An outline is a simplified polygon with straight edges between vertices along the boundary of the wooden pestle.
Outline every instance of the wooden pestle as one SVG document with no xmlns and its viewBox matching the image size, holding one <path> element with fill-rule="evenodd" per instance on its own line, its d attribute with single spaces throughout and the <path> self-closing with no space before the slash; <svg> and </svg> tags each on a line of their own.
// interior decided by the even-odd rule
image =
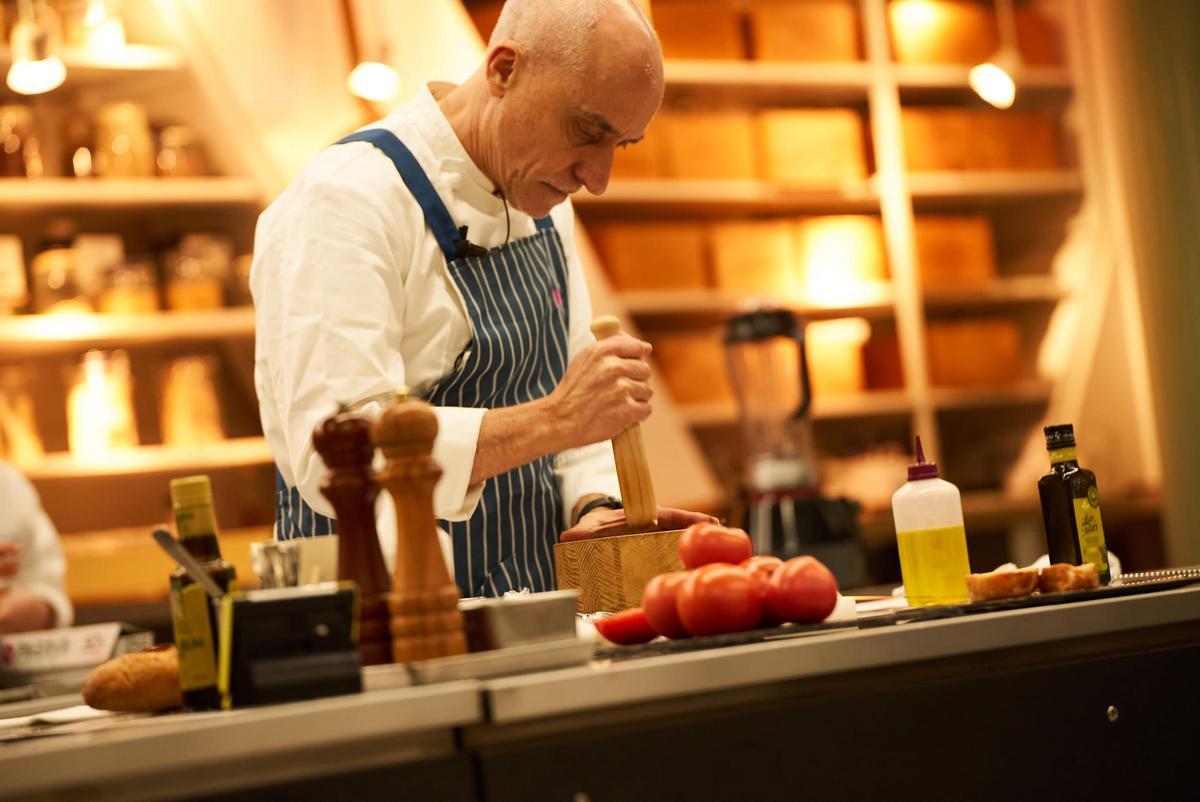
<svg viewBox="0 0 1200 802">
<path fill-rule="evenodd" d="M 635 531 L 647 531 L 657 527 L 657 506 L 640 424 L 635 424 L 612 439 L 612 445 L 627 523 Z M 617 335 L 620 331 L 619 321 L 613 316 L 602 316 L 596 318 L 591 325 L 591 330 L 599 341 Z"/>
<path fill-rule="evenodd" d="M 360 589 L 359 632 L 358 646 L 364 665 L 391 663 L 392 656 L 387 596 L 390 584 L 378 538 L 375 520 L 375 504 L 379 491 L 371 466 L 375 451 L 368 420 L 343 408 L 319 424 L 313 435 L 313 443 L 329 471 L 320 490 L 334 507 L 338 528 L 338 579 L 354 581 Z"/>
<path fill-rule="evenodd" d="M 438 539 L 433 508 L 433 490 L 442 472 L 431 454 L 438 427 L 436 415 L 429 404 L 408 397 L 402 390 L 396 402 L 383 411 L 372 430 L 374 440 L 386 457 L 385 467 L 378 473 L 378 480 L 394 498 L 397 523 L 396 562 L 388 604 L 391 615 L 392 650 L 395 662 L 409 662 L 465 653 L 467 649 L 461 614 L 458 609 L 459 589 L 448 574 Z"/>
</svg>

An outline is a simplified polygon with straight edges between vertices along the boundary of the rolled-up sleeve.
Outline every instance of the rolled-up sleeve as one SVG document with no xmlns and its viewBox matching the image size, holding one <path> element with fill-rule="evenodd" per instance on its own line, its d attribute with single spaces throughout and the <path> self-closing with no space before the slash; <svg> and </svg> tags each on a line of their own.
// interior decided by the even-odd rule
<svg viewBox="0 0 1200 802">
<path fill-rule="evenodd" d="M 66 591 L 65 583 L 66 565 L 56 528 L 42 508 L 36 491 L 25 477 L 9 466 L 0 465 L 0 501 L 9 509 L 0 511 L 0 539 L 9 539 L 21 548 L 20 567 L 12 585 L 39 597 L 51 607 L 55 614 L 55 627 L 69 627 L 73 622 L 73 608 Z"/>
<path fill-rule="evenodd" d="M 323 176 L 296 190 L 304 193 L 285 219 L 271 219 L 264 247 L 256 256 L 254 288 L 258 315 L 260 404 L 270 405 L 283 435 L 282 453 L 273 453 L 277 462 L 287 470 L 304 500 L 317 512 L 332 516 L 333 510 L 319 489 L 327 469 L 312 443 L 312 430 L 342 402 L 351 403 L 385 395 L 408 382 L 401 346 L 405 330 L 405 280 L 423 225 L 396 225 L 396 210 L 352 181 Z M 442 519 L 463 520 L 473 513 L 483 486 L 470 486 L 483 409 L 441 408 L 437 410 L 440 430 L 433 453 L 444 473 L 435 493 L 435 514 Z M 376 415 L 383 407 L 378 402 L 362 408 L 367 415 Z M 279 452 L 278 437 L 272 447 Z"/>
<path fill-rule="evenodd" d="M 620 498 L 620 490 L 610 441 L 605 441 L 558 453 L 555 462 L 564 510 L 564 527 L 572 526 L 571 515 L 576 504 L 585 495 L 602 494 Z M 555 210 L 554 219 L 563 241 L 568 271 L 569 345 L 569 358 L 572 359 L 595 340 L 590 328 L 592 317 L 592 308 L 574 235 L 574 214 L 570 204 L 566 203 Z"/>
</svg>

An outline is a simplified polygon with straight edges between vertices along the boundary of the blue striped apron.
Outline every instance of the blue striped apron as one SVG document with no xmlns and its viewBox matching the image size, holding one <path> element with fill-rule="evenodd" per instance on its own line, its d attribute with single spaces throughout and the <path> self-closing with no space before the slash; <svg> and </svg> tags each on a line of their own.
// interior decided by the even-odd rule
<svg viewBox="0 0 1200 802">
<path fill-rule="evenodd" d="M 350 135 L 336 144 L 358 141 L 370 143 L 389 157 L 423 211 L 426 223 L 441 247 L 451 276 L 464 303 L 472 331 L 471 342 L 456 362 L 454 372 L 442 378 L 425 397 L 434 406 L 489 408 L 512 406 L 549 395 L 563 377 L 568 359 L 567 267 L 562 241 L 549 216 L 536 221 L 536 234 L 487 251 L 468 244 L 419 163 L 393 133 L 380 129 L 370 129 Z M 450 533 L 453 543 L 456 581 L 464 596 L 493 596 L 526 587 L 535 592 L 555 589 L 556 584 L 552 546 L 560 534 L 563 511 L 552 454 L 486 481 L 476 512 L 466 522 L 439 522 Z M 314 511 L 277 474 L 277 537 L 284 539 L 336 532 L 336 522 Z"/>
</svg>

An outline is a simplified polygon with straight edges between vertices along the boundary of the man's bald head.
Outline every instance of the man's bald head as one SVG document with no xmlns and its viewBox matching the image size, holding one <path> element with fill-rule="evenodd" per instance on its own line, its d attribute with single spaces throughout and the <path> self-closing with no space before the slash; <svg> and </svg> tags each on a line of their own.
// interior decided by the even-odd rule
<svg viewBox="0 0 1200 802">
<path fill-rule="evenodd" d="M 610 47 L 615 36 L 648 75 L 661 72 L 661 52 L 653 27 L 636 0 L 507 0 L 489 42 L 489 48 L 508 40 L 522 45 L 531 61 L 540 66 L 560 67 L 579 73 L 588 71 L 596 58 L 598 49 Z"/>
</svg>

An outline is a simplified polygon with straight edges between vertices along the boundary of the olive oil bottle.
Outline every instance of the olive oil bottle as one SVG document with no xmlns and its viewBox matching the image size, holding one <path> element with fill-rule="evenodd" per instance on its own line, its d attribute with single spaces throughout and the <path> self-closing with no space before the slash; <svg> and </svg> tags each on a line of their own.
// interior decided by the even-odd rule
<svg viewBox="0 0 1200 802">
<path fill-rule="evenodd" d="M 1090 561 L 1096 568 L 1102 584 L 1107 584 L 1111 579 L 1095 474 L 1078 465 L 1073 424 L 1047 426 L 1044 430 L 1052 470 L 1038 481 L 1050 562 L 1079 565 Z"/>
<path fill-rule="evenodd" d="M 173 630 L 180 663 L 180 682 L 185 705 L 194 709 L 217 709 L 221 703 L 217 685 L 217 635 L 216 620 L 206 592 L 179 566 L 170 576 L 170 596 Z M 236 569 L 222 558 L 218 543 L 211 485 L 208 476 L 201 475 L 172 480 L 170 490 L 177 533 L 182 546 L 197 560 L 208 575 L 225 591 L 236 590 Z"/>
</svg>

